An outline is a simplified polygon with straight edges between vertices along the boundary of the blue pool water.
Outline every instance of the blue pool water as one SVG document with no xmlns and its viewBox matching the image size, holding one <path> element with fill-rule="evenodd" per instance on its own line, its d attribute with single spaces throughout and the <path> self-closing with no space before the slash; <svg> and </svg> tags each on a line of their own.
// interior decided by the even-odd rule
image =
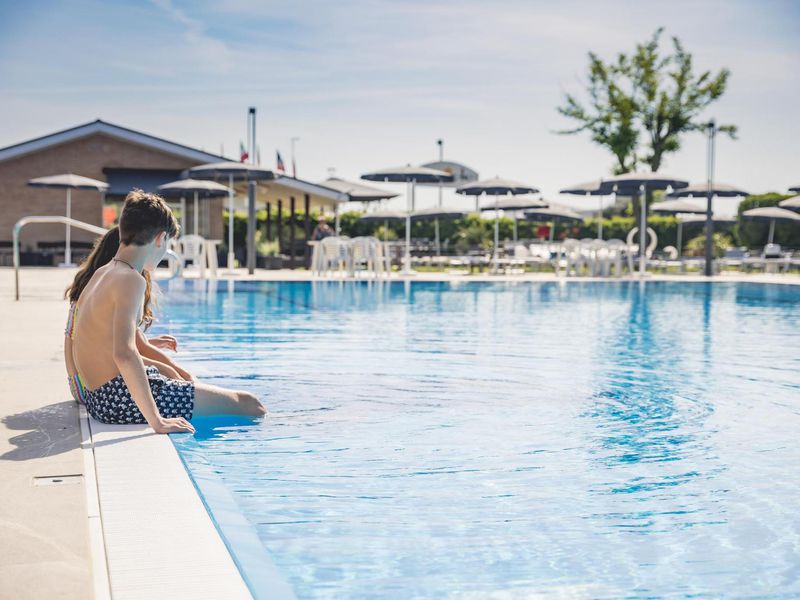
<svg viewBox="0 0 800 600">
<path fill-rule="evenodd" d="M 256 594 L 269 597 L 254 556 L 269 557 L 299 598 L 370 598 L 689 597 L 800 597 L 800 287 L 733 283 L 383 283 L 221 283 L 211 289 L 175 282 L 162 298 L 159 330 L 179 337 L 181 361 L 208 382 L 254 391 L 266 402 L 272 416 L 258 424 L 227 418 L 196 419 L 197 435 L 172 436 L 191 474 L 211 474 L 232 501 L 224 508 L 209 494 L 207 503 Z M 232 505 L 240 511 L 251 535 L 239 535 L 224 524 Z"/>
</svg>

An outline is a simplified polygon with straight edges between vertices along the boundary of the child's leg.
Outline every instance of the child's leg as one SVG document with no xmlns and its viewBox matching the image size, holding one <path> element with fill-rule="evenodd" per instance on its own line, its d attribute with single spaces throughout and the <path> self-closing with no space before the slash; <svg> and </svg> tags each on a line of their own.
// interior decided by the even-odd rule
<svg viewBox="0 0 800 600">
<path fill-rule="evenodd" d="M 258 399 L 252 394 L 248 392 L 231 390 L 204 383 L 196 382 L 193 415 L 203 416 L 224 414 L 233 415 L 264 416 L 267 411 Z"/>
</svg>

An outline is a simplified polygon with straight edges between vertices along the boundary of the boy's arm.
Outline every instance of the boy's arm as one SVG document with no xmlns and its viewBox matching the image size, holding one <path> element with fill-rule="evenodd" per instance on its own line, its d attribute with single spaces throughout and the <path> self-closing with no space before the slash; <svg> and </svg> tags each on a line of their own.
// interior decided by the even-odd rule
<svg viewBox="0 0 800 600">
<path fill-rule="evenodd" d="M 194 430 L 185 419 L 166 419 L 161 417 L 152 395 L 142 359 L 136 348 L 136 329 L 135 322 L 145 289 L 146 284 L 144 279 L 131 273 L 130 276 L 124 277 L 115 291 L 112 322 L 113 340 L 113 359 L 131 393 L 132 398 L 147 422 L 156 433 L 164 433 Z"/>
</svg>

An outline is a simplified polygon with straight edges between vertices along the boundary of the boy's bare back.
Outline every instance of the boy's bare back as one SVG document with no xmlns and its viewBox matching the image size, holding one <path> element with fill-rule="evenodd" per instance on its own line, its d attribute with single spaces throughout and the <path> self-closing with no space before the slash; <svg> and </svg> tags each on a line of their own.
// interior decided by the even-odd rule
<svg viewBox="0 0 800 600">
<path fill-rule="evenodd" d="M 130 322 L 130 330 L 134 331 L 141 317 L 146 282 L 140 274 L 125 265 L 113 261 L 107 265 L 98 269 L 86 286 L 78 301 L 73 344 L 73 356 L 78 370 L 87 389 L 95 389 L 121 373 L 114 359 L 115 323 L 125 320 Z"/>
</svg>

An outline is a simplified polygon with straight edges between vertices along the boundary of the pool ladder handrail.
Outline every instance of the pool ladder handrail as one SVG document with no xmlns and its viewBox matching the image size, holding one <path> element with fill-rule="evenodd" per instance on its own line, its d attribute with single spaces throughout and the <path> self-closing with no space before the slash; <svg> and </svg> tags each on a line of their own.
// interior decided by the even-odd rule
<svg viewBox="0 0 800 600">
<path fill-rule="evenodd" d="M 20 267 L 19 244 L 19 234 L 23 226 L 33 223 L 40 224 L 46 223 L 63 224 L 100 235 L 107 233 L 108 229 L 63 216 L 26 216 L 16 222 L 13 229 L 13 258 L 15 274 L 15 301 L 19 301 L 19 271 Z M 173 269 L 173 274 L 166 280 L 170 280 L 180 275 L 182 271 L 182 262 L 177 254 L 172 250 L 167 250 L 167 258 L 176 265 Z"/>
</svg>

